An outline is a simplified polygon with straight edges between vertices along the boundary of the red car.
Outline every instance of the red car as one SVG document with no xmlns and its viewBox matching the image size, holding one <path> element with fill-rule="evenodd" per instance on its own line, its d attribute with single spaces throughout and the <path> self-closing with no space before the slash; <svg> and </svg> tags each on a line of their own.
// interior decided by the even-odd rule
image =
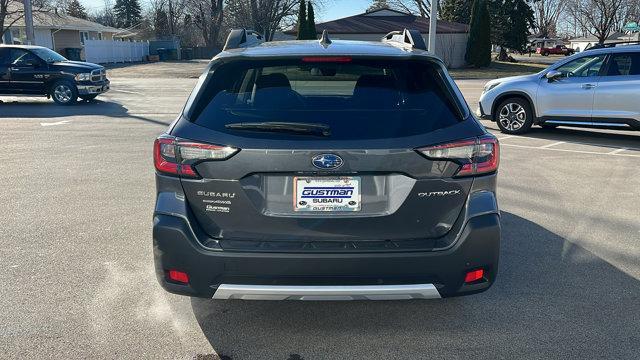
<svg viewBox="0 0 640 360">
<path fill-rule="evenodd" d="M 547 56 L 551 54 L 556 55 L 562 55 L 569 56 L 574 54 L 575 50 L 571 48 L 569 48 L 564 45 L 557 45 L 554 47 L 549 48 L 545 47 L 540 47 L 536 49 L 536 53 L 540 54 L 543 56 Z"/>
</svg>

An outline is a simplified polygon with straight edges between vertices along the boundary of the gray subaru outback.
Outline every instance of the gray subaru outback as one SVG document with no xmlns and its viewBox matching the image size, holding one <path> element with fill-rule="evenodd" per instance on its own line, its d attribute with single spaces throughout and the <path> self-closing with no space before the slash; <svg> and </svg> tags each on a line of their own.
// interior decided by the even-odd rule
<svg viewBox="0 0 640 360">
<path fill-rule="evenodd" d="M 495 195 L 499 155 L 498 141 L 479 124 L 440 60 L 428 53 L 418 31 L 392 32 L 379 42 L 331 41 L 326 33 L 319 41 L 262 42 L 260 34 L 245 30 L 233 30 L 223 51 L 215 57 L 199 80 L 179 118 L 154 143 L 157 195 L 153 225 L 155 266 L 160 284 L 171 293 L 218 299 L 299 300 L 376 300 L 437 298 L 477 293 L 488 289 L 496 278 L 500 238 L 499 212 Z"/>
</svg>

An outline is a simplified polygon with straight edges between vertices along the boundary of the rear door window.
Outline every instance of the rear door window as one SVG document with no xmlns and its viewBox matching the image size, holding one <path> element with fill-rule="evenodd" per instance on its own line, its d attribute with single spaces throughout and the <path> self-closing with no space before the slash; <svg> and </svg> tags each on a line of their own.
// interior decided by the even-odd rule
<svg viewBox="0 0 640 360">
<path fill-rule="evenodd" d="M 2 66 L 6 66 L 10 64 L 9 59 L 10 50 L 6 48 L 0 48 L 0 65 Z"/>
<path fill-rule="evenodd" d="M 640 53 L 625 53 L 623 54 L 615 54 L 611 56 L 611 59 L 608 65 L 607 76 L 621 76 L 640 75 Z"/>
<path fill-rule="evenodd" d="M 254 122 L 298 122 L 322 124 L 331 127 L 331 139 L 375 139 L 418 135 L 453 125 L 463 120 L 466 113 L 464 105 L 460 103 L 440 66 L 429 61 L 386 61 L 349 59 L 341 58 L 334 62 L 293 60 L 237 61 L 222 65 L 215 70 L 198 94 L 194 106 L 188 113 L 192 121 L 208 128 L 238 135 L 259 137 L 288 136 L 293 135 L 239 132 L 224 127 L 228 124 Z"/>
</svg>

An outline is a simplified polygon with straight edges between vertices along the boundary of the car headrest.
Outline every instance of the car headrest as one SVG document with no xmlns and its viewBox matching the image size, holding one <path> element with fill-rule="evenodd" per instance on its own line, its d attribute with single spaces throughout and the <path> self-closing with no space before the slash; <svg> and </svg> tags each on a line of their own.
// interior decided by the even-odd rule
<svg viewBox="0 0 640 360">
<path fill-rule="evenodd" d="M 286 88 L 290 89 L 291 87 L 289 80 L 285 74 L 279 73 L 272 73 L 274 74 L 260 75 L 256 81 L 256 89 L 275 88 Z"/>
<path fill-rule="evenodd" d="M 356 83 L 353 95 L 353 105 L 357 107 L 363 107 L 373 109 L 390 109 L 396 107 L 399 101 L 399 93 L 396 87 L 394 79 L 390 76 L 380 75 L 362 75 Z"/>
<path fill-rule="evenodd" d="M 616 62 L 615 59 L 612 61 L 611 61 L 609 66 L 608 73 L 609 76 L 616 76 L 621 75 L 617 61 Z"/>
<path fill-rule="evenodd" d="M 360 76 L 355 86 L 356 90 L 364 87 L 371 88 L 384 88 L 388 89 L 396 87 L 394 81 L 392 77 L 384 75 L 372 75 L 364 75 Z"/>
</svg>

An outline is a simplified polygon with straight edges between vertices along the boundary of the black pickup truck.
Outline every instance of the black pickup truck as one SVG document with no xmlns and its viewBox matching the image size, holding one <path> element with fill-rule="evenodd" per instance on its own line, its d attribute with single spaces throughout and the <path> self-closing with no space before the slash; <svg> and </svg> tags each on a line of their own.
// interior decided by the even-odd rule
<svg viewBox="0 0 640 360">
<path fill-rule="evenodd" d="M 91 100 L 100 94 L 109 90 L 111 84 L 107 78 L 105 68 L 99 65 L 85 62 L 70 61 L 52 50 L 44 47 L 19 45 L 0 45 L 0 95 L 25 95 L 29 96 L 40 95 L 52 98 L 57 104 L 66 105 L 74 104 L 78 98 L 85 100 Z"/>
</svg>

